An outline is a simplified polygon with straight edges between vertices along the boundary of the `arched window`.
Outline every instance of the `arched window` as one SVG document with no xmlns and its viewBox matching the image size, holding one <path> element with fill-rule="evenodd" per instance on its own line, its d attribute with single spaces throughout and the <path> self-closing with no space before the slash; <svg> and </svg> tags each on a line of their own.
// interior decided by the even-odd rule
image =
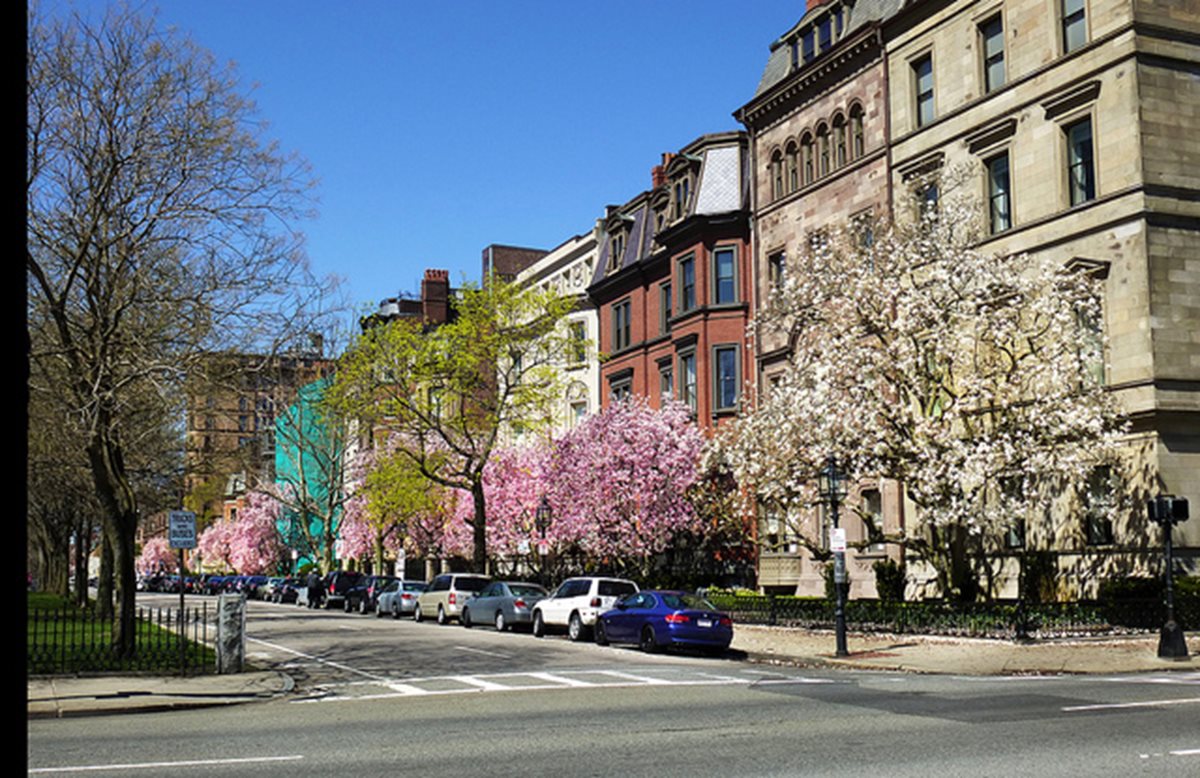
<svg viewBox="0 0 1200 778">
<path fill-rule="evenodd" d="M 865 151 L 864 120 L 864 111 L 862 105 L 855 103 L 850 110 L 850 134 L 851 138 L 850 143 L 852 158 L 856 159 L 862 156 Z"/>
<path fill-rule="evenodd" d="M 810 133 L 806 132 L 801 140 L 803 181 L 804 185 L 811 184 L 815 179 L 815 166 L 814 143 L 813 137 Z"/>
<path fill-rule="evenodd" d="M 821 124 L 817 129 L 818 176 L 824 177 L 829 174 L 831 167 L 829 128 L 826 124 Z"/>
<path fill-rule="evenodd" d="M 833 120 L 834 145 L 835 149 L 834 156 L 834 163 L 835 167 L 839 168 L 845 165 L 848 160 L 847 138 L 845 117 L 839 113 Z"/>
<path fill-rule="evenodd" d="M 795 141 L 789 141 L 785 151 L 786 163 L 787 187 L 787 192 L 795 192 L 799 187 L 799 175 L 797 155 L 797 149 Z"/>
<path fill-rule="evenodd" d="M 783 155 L 778 149 L 771 156 L 770 172 L 772 181 L 772 187 L 773 199 L 778 199 L 782 197 L 784 192 L 783 185 L 784 180 L 783 175 Z"/>
</svg>

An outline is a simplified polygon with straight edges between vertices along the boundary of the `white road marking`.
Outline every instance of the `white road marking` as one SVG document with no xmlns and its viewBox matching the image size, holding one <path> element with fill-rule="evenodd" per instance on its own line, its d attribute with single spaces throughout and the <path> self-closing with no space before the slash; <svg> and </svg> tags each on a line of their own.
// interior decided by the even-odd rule
<svg viewBox="0 0 1200 778">
<path fill-rule="evenodd" d="M 1200 698 L 1186 698 L 1182 699 L 1176 699 L 1122 703 L 1098 704 L 1062 707 L 1061 710 L 1065 712 L 1075 712 L 1096 710 L 1153 707 L 1182 704 L 1193 704 L 1200 703 Z"/>
<path fill-rule="evenodd" d="M 484 691 L 495 691 L 510 690 L 512 687 L 486 680 L 480 677 L 459 675 L 449 677 L 451 680 L 471 686 L 475 686 Z"/>
<path fill-rule="evenodd" d="M 1200 748 L 1196 748 L 1198 749 L 1193 749 L 1170 751 L 1169 754 L 1176 756 L 1200 756 Z"/>
<path fill-rule="evenodd" d="M 549 673 L 543 672 L 532 672 L 525 675 L 552 683 L 559 684 L 566 687 L 595 687 L 596 684 Z"/>
<path fill-rule="evenodd" d="M 463 651 L 475 653 L 505 659 L 511 658 L 509 654 L 500 653 L 464 646 L 454 646 L 453 648 Z"/>
<path fill-rule="evenodd" d="M 179 767 L 224 765 L 303 760 L 303 755 L 292 755 L 288 756 L 237 758 L 139 763 L 104 765 L 92 765 L 46 768 L 32 768 L 27 771 L 31 774 L 36 773 L 53 773 L 91 771 L 142 769 L 158 769 Z"/>
<path fill-rule="evenodd" d="M 389 681 L 386 677 L 359 670 L 350 666 L 316 657 L 284 646 L 253 638 L 246 638 L 251 642 L 259 643 L 275 650 L 298 656 L 308 661 L 314 662 L 357 674 L 376 681 Z"/>
</svg>

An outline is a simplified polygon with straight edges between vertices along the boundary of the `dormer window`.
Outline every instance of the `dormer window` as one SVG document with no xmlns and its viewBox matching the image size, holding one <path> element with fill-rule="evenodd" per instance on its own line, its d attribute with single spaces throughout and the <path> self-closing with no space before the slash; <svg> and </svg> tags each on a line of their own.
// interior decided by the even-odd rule
<svg viewBox="0 0 1200 778">
<path fill-rule="evenodd" d="M 832 48 L 835 42 L 841 38 L 844 31 L 846 18 L 843 6 L 848 4 L 843 3 L 833 7 L 821 15 L 814 18 L 811 23 L 800 29 L 791 44 L 793 67 L 800 67 L 813 61 L 816 57 Z"/>
<path fill-rule="evenodd" d="M 674 182 L 672 189 L 672 219 L 677 220 L 682 218 L 686 215 L 690 198 L 690 177 L 686 176 Z"/>
<path fill-rule="evenodd" d="M 609 271 L 620 269 L 625 250 L 626 235 L 621 231 L 611 236 L 609 242 Z"/>
</svg>

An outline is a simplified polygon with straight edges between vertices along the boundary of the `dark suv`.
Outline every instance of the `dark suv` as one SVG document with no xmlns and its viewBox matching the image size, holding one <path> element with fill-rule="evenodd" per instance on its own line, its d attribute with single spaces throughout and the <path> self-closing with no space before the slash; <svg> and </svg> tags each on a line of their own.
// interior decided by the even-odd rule
<svg viewBox="0 0 1200 778">
<path fill-rule="evenodd" d="M 323 583 L 325 608 L 330 609 L 343 606 L 346 601 L 347 593 L 362 582 L 365 577 L 363 573 L 351 571 L 333 571 L 326 576 Z"/>
</svg>

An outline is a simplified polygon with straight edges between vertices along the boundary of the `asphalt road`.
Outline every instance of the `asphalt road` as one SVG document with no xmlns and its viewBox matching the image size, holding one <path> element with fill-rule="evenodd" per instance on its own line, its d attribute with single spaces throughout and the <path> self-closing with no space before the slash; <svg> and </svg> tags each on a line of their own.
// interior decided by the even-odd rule
<svg viewBox="0 0 1200 778">
<path fill-rule="evenodd" d="M 285 699 L 224 709 L 30 722 L 27 751 L 30 774 L 220 776 L 531 775 L 628 776 L 921 775 L 1200 775 L 1200 673 L 1183 673 L 1114 677 L 978 678 L 805 670 L 687 656 L 647 656 L 635 651 L 508 634 L 257 604 L 249 615 L 250 648 L 258 662 L 285 668 L 299 679 L 297 694 Z"/>
</svg>

